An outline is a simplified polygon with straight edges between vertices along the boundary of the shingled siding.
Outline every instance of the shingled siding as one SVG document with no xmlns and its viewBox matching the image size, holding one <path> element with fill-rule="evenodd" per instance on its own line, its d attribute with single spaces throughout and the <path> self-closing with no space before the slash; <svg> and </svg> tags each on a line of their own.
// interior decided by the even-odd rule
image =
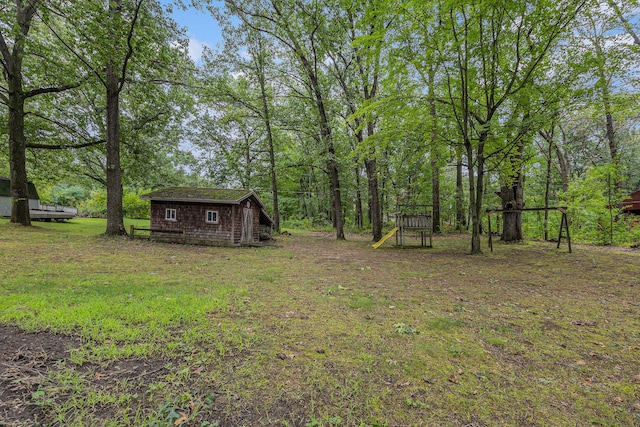
<svg viewBox="0 0 640 427">
<path fill-rule="evenodd" d="M 246 200 L 242 205 L 165 201 L 151 201 L 151 237 L 156 240 L 207 245 L 240 245 L 242 230 L 242 215 L 243 209 L 246 205 Z M 251 205 L 254 212 L 253 241 L 259 242 L 259 227 L 260 209 L 255 201 L 251 199 Z M 218 211 L 218 224 L 206 222 L 207 211 Z M 176 220 L 166 220 L 166 209 L 176 209 Z M 166 234 L 161 230 L 167 230 Z"/>
<path fill-rule="evenodd" d="M 233 232 L 233 223 L 232 219 L 233 205 L 207 204 L 199 203 L 173 202 L 151 201 L 151 222 L 152 238 L 158 240 L 184 242 L 186 235 L 186 243 L 203 244 L 232 245 L 231 237 Z M 218 212 L 218 223 L 206 223 L 206 212 L 212 210 Z M 166 209 L 176 209 L 176 221 L 166 219 Z M 169 230 L 168 234 L 157 230 Z M 185 235 L 181 234 L 185 229 Z"/>
</svg>

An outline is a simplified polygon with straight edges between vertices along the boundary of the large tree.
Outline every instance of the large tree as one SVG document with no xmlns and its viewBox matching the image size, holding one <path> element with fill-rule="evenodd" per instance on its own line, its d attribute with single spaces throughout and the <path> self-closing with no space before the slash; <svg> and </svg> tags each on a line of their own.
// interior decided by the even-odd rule
<svg viewBox="0 0 640 427">
<path fill-rule="evenodd" d="M 350 1 L 335 1 L 328 7 L 329 29 L 320 35 L 330 61 L 332 74 L 342 91 L 348 114 L 347 122 L 356 142 L 355 151 L 364 163 L 368 186 L 369 204 L 369 214 L 374 242 L 382 238 L 382 215 L 377 164 L 379 143 L 376 137 L 379 112 L 374 107 L 380 98 L 380 83 L 384 76 L 384 59 L 388 44 L 387 32 L 394 16 L 387 2 L 374 0 L 354 0 Z"/>
<path fill-rule="evenodd" d="M 61 48 L 52 44 L 50 39 L 41 32 L 34 36 L 33 28 L 37 27 L 35 31 L 43 30 L 42 17 L 47 15 L 43 2 L 36 0 L 16 0 L 0 9 L 0 61 L 6 86 L 0 87 L 0 100 L 8 109 L 8 123 L 7 121 L 12 204 L 11 222 L 26 226 L 30 225 L 27 183 L 26 150 L 28 142 L 25 133 L 25 118 L 29 112 L 25 107 L 27 101 L 42 95 L 62 92 L 76 86 L 75 76 L 66 74 L 68 68 L 60 64 L 55 67 L 52 63 L 44 70 L 42 57 L 47 57 L 47 51 Z M 25 61 L 29 61 L 29 66 L 25 71 Z"/>
<path fill-rule="evenodd" d="M 104 171 L 107 194 L 107 218 L 106 235 L 126 234 L 123 220 L 122 197 L 122 162 L 121 158 L 122 142 L 121 122 L 122 96 L 128 85 L 147 84 L 146 90 L 155 90 L 147 83 L 155 83 L 160 91 L 168 93 L 172 84 L 187 84 L 189 73 L 179 52 L 179 47 L 172 44 L 180 42 L 172 22 L 167 19 L 160 4 L 154 0 L 112 0 L 106 4 L 99 1 L 92 1 L 79 4 L 72 8 L 65 8 L 58 11 L 76 31 L 77 37 L 68 37 L 60 32 L 55 34 L 83 64 L 85 69 L 91 77 L 91 84 L 102 88 L 104 105 L 95 104 L 99 111 L 103 112 L 103 122 L 96 125 L 104 134 L 105 140 Z M 163 114 L 170 113 L 171 106 L 159 104 L 156 109 L 144 118 L 134 109 L 128 110 L 138 123 L 131 126 L 131 130 L 143 127 Z M 181 82 L 175 81 L 173 76 L 182 75 Z M 151 99 L 158 98 L 147 95 Z"/>
<path fill-rule="evenodd" d="M 342 191 L 340 184 L 339 157 L 332 132 L 331 112 L 328 106 L 328 93 L 323 83 L 326 54 L 322 51 L 321 32 L 326 31 L 324 6 L 317 2 L 302 2 L 267 0 L 260 1 L 236 0 L 229 0 L 225 2 L 230 14 L 238 17 L 249 27 L 269 35 L 287 49 L 288 55 L 295 63 L 303 79 L 307 98 L 314 107 L 319 138 L 323 148 L 323 154 L 329 179 L 332 204 L 332 216 L 337 239 L 344 239 L 344 229 Z"/>
<path fill-rule="evenodd" d="M 459 134 L 465 150 L 469 183 L 469 198 L 472 230 L 471 253 L 481 253 L 480 236 L 487 159 L 519 148 L 499 137 L 505 135 L 503 126 L 505 118 L 515 109 L 523 95 L 531 86 L 532 80 L 548 56 L 557 40 L 565 31 L 585 2 L 581 0 L 565 0 L 560 8 L 556 1 L 541 0 L 531 3 L 509 3 L 473 4 L 454 0 L 441 4 L 436 17 L 441 23 L 437 44 L 448 89 L 448 102 L 455 116 Z M 518 224 L 521 222 L 505 219 L 505 224 Z M 519 181 L 514 179 L 510 186 L 520 186 Z M 521 212 L 513 211 L 507 215 L 520 216 Z"/>
</svg>

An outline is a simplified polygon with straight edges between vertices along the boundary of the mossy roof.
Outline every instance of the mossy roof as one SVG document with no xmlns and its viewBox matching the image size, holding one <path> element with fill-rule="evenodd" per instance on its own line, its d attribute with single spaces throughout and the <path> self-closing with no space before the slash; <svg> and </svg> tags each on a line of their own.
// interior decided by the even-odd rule
<svg viewBox="0 0 640 427">
<path fill-rule="evenodd" d="M 204 202 L 229 203 L 237 204 L 253 194 L 257 200 L 262 203 L 253 191 L 244 189 L 227 189 L 205 188 L 183 187 L 168 187 L 153 191 L 143 196 L 144 199 L 155 200 L 189 201 Z"/>
</svg>

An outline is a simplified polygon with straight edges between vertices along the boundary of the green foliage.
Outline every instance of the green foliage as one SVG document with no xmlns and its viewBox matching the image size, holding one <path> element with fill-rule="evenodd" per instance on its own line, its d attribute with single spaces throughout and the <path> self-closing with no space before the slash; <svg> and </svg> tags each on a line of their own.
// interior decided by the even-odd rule
<svg viewBox="0 0 640 427">
<path fill-rule="evenodd" d="M 569 186 L 569 190 L 564 196 L 568 204 L 572 236 L 574 240 L 600 244 L 620 244 L 629 243 L 626 224 L 621 219 L 621 212 L 618 207 L 621 197 L 617 195 L 614 186 L 619 172 L 617 167 L 611 163 L 607 165 L 589 168 L 584 175 L 575 179 Z"/>
<path fill-rule="evenodd" d="M 123 193 L 123 213 L 125 217 L 136 219 L 149 219 L 150 211 L 150 201 L 140 199 L 140 195 L 149 191 L 147 190 L 125 190 Z M 93 218 L 104 218 L 107 212 L 106 199 L 106 190 L 93 190 L 78 206 L 81 215 Z"/>
<path fill-rule="evenodd" d="M 395 332 L 402 335 L 406 335 L 419 334 L 419 331 L 414 327 L 408 324 L 402 323 L 397 323 L 393 325 Z"/>
<path fill-rule="evenodd" d="M 85 216 L 93 218 L 102 218 L 106 217 L 107 209 L 106 202 L 107 198 L 105 190 L 93 190 L 89 195 L 79 206 L 79 213 Z"/>
<path fill-rule="evenodd" d="M 368 178 L 376 177 L 385 221 L 392 221 L 398 195 L 414 203 L 434 203 L 433 165 L 440 171 L 440 203 L 445 232 L 453 229 L 456 211 L 456 161 L 471 167 L 461 179 L 465 192 L 460 212 L 476 211 L 476 225 L 487 207 L 501 203 L 495 193 L 525 170 L 527 207 L 543 206 L 546 180 L 545 167 L 550 164 L 550 200 L 554 205 L 566 183 L 557 178 L 558 157 L 566 161 L 565 175 L 586 176 L 588 167 L 617 163 L 625 176 L 616 175 L 628 192 L 640 186 L 640 140 L 636 110 L 639 90 L 637 45 L 624 41 L 638 31 L 638 1 L 612 1 L 601 7 L 583 7 L 580 1 L 492 2 L 478 3 L 450 0 L 439 3 L 409 0 L 392 3 L 381 0 L 346 2 L 336 0 L 263 2 L 230 0 L 208 10 L 224 25 L 225 43 L 223 51 L 210 51 L 195 65 L 187 56 L 187 39 L 162 10 L 173 7 L 156 1 L 122 2 L 118 14 L 98 2 L 83 2 L 72 8 L 56 0 L 38 8 L 25 41 L 24 91 L 79 83 L 67 92 L 43 93 L 28 98 L 24 132 L 27 142 L 61 147 L 83 145 L 83 149 L 27 150 L 28 178 L 38 183 L 43 202 L 78 206 L 84 216 L 106 216 L 105 196 L 99 191 L 81 193 L 79 185 L 88 188 L 87 178 L 104 186 L 104 71 L 111 62 L 124 73 L 120 90 L 121 158 L 124 188 L 147 188 L 191 182 L 201 186 L 244 187 L 258 191 L 272 214 L 271 171 L 277 174 L 280 217 L 287 227 L 330 231 L 333 227 L 331 166 L 335 162 L 345 226 L 370 227 Z M 591 183 L 580 177 L 568 194 L 576 240 L 595 243 L 625 243 L 636 239 L 637 228 L 610 209 L 620 198 L 602 197 L 602 177 Z M 540 214 L 524 213 L 523 232 L 528 237 L 541 238 L 545 227 L 554 236 L 559 216 L 551 212 L 548 225 Z M 8 122 L 6 113 L 0 117 L 0 176 L 9 176 Z M 125 216 L 147 218 L 149 205 L 128 190 L 122 199 Z M 0 9 L 9 48 L 19 37 L 14 6 Z M 473 197 L 481 183 L 468 180 L 486 173 L 483 192 Z M 613 118 L 614 141 L 605 127 L 607 115 Z M 538 145 L 540 130 L 549 130 L 549 139 Z M 364 162 L 376 160 L 376 171 L 366 170 Z M 612 141 L 617 145 L 617 156 L 610 155 Z M 588 196 L 593 183 L 600 195 Z M 205 2 L 197 1 L 191 5 L 204 8 Z M 46 184 L 65 182 L 48 190 Z"/>
<path fill-rule="evenodd" d="M 136 219 L 149 219 L 150 213 L 150 201 L 140 199 L 140 195 L 149 192 L 149 190 L 139 190 L 137 191 L 125 191 L 123 197 L 123 213 L 125 217 Z"/>
<path fill-rule="evenodd" d="M 55 205 L 68 206 L 78 206 L 87 196 L 87 191 L 82 187 L 78 185 L 74 185 L 70 186 L 65 184 L 61 184 L 53 187 L 50 193 L 50 203 Z"/>
</svg>

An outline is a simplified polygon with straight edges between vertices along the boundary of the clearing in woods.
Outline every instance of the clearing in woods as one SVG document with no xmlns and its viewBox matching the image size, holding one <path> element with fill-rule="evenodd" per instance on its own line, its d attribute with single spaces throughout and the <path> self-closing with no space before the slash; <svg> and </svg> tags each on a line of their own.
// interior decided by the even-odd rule
<svg viewBox="0 0 640 427">
<path fill-rule="evenodd" d="M 65 224 L 44 224 L 25 230 L 0 221 L 0 425 L 149 426 L 349 426 L 640 425 L 640 252 L 575 245 L 572 255 L 552 244 L 532 242 L 516 245 L 496 245 L 492 254 L 468 256 L 469 236 L 435 237 L 433 249 L 395 249 L 389 242 L 374 251 L 369 238 L 352 236 L 345 242 L 336 241 L 331 234 L 303 233 L 277 237 L 277 247 L 235 249 L 188 246 L 102 238 L 105 222 L 78 219 Z"/>
</svg>

